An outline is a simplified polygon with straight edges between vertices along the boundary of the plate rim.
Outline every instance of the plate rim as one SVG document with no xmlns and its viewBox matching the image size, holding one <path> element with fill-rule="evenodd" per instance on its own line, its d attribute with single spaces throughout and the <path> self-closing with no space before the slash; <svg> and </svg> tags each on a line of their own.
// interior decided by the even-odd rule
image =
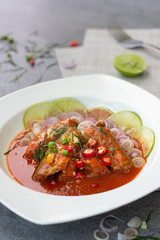
<svg viewBox="0 0 160 240">
<path fill-rule="evenodd" d="M 32 222 L 39 224 L 46 224 L 61 223 L 80 219 L 93 216 L 108 211 L 112 210 L 118 207 L 122 206 L 138 199 L 155 190 L 159 185 L 156 183 L 154 186 L 150 185 L 146 187 L 143 193 L 139 194 L 139 196 L 133 196 L 133 194 L 126 200 L 119 204 L 114 202 L 114 206 L 103 206 L 101 209 L 97 208 L 92 212 L 86 213 L 80 214 L 76 216 L 70 215 L 70 217 L 68 211 L 64 217 L 61 211 L 62 217 L 55 219 L 50 216 L 47 220 L 47 216 L 42 212 L 38 217 L 34 216 L 30 216 L 23 212 L 23 208 L 18 210 L 12 205 L 12 207 L 3 196 L 3 200 L 0 192 L 0 198 L 2 203 L 11 210 L 20 216 Z M 138 91 L 143 93 L 156 101 L 156 104 L 160 104 L 160 100 L 155 96 L 143 89 L 133 84 L 119 78 L 107 75 L 101 74 L 93 74 L 89 75 L 78 76 L 65 78 L 56 79 L 44 82 L 18 90 L 12 93 L 6 95 L 0 98 L 0 107 L 10 98 L 17 96 L 36 88 L 49 86 L 51 84 L 55 85 L 56 84 L 60 85 L 60 82 L 75 81 L 75 79 L 79 79 L 79 81 L 83 79 L 91 79 L 89 78 L 97 79 L 97 78 L 101 81 L 106 81 L 106 78 L 110 79 L 116 82 L 118 81 L 120 85 L 124 85 L 130 88 L 133 88 Z M 65 197 L 67 199 L 71 197 L 64 196 L 54 196 L 43 193 L 35 192 L 34 190 L 28 189 L 14 182 L 10 179 L 7 181 L 6 177 L 8 178 L 0 168 L 1 175 L 0 173 L 0 179 L 8 182 L 9 186 L 13 186 L 14 190 L 19 192 L 20 190 L 26 197 L 27 193 L 34 196 L 38 195 L 41 196 L 42 200 L 46 202 L 51 202 L 55 199 L 61 199 Z M 129 190 L 128 188 L 130 187 L 134 189 L 134 185 L 136 187 L 140 180 L 144 181 L 143 176 L 141 176 L 136 179 L 128 184 L 116 189 L 112 190 L 112 194 L 107 194 L 108 192 L 96 194 L 94 196 L 95 201 L 98 203 L 101 198 L 106 198 L 106 195 L 111 195 L 112 197 L 116 196 L 117 192 L 121 192 L 124 193 Z M 93 198 L 93 195 L 86 195 L 88 196 L 72 197 L 73 198 L 79 198 L 83 202 L 87 201 L 87 204 L 89 204 L 88 201 Z M 150 168 L 153 168 L 155 173 L 157 173 L 156 169 L 153 164 Z M 3 121 L 0 120 L 0 128 L 2 124 L 3 126 Z M 160 122 L 157 122 L 158 129 Z M 147 176 L 151 177 L 150 174 Z M 48 197 L 49 201 L 46 200 Z"/>
</svg>

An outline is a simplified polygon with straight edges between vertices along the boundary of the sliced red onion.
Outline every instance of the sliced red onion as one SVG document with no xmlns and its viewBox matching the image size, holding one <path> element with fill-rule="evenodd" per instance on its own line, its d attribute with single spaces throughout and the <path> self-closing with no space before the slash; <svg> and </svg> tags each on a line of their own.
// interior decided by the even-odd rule
<svg viewBox="0 0 160 240">
<path fill-rule="evenodd" d="M 54 117 L 47 118 L 45 121 L 45 127 L 47 127 L 47 128 L 57 124 L 59 121 L 60 123 L 60 119 L 58 117 L 54 116 Z"/>
<path fill-rule="evenodd" d="M 106 232 L 102 231 L 98 229 L 98 231 L 97 229 L 94 233 L 94 238 L 97 240 L 109 240 L 109 234 Z M 98 235 L 99 235 L 99 236 L 98 237 Z"/>
<path fill-rule="evenodd" d="M 32 132 L 28 132 L 25 134 L 25 138 L 28 138 L 32 141 L 34 137 L 34 134 Z"/>
<path fill-rule="evenodd" d="M 60 121 L 65 120 L 63 119 L 67 119 L 67 113 L 63 112 L 61 112 L 57 114 L 56 117 L 60 119 Z"/>
<path fill-rule="evenodd" d="M 43 125 L 45 121 L 43 120 L 33 120 L 30 124 L 30 128 L 32 129 L 35 124 L 37 124 L 42 127 L 43 127 Z"/>
<path fill-rule="evenodd" d="M 95 118 L 85 118 L 85 121 L 88 121 L 86 120 L 90 121 L 95 124 L 97 121 Z"/>
<path fill-rule="evenodd" d="M 132 158 L 141 157 L 142 157 L 142 153 L 139 149 L 133 148 L 127 152 L 127 155 Z"/>
<path fill-rule="evenodd" d="M 132 139 L 133 143 L 134 143 L 134 147 L 138 149 L 139 149 L 139 145 L 135 139 Z"/>
<path fill-rule="evenodd" d="M 63 66 L 65 69 L 72 69 L 76 67 L 76 64 L 73 62 L 67 62 L 69 63 L 64 63 Z"/>
<path fill-rule="evenodd" d="M 145 160 L 141 157 L 137 157 L 132 159 L 133 164 L 136 168 L 140 168 L 144 166 L 145 164 Z"/>
<path fill-rule="evenodd" d="M 31 142 L 30 138 L 25 138 L 25 137 L 21 139 L 19 145 L 21 146 L 25 146 L 29 145 L 30 141 Z"/>
<path fill-rule="evenodd" d="M 111 131 L 112 135 L 116 138 L 118 138 L 120 135 L 120 131 L 116 128 L 112 128 Z"/>
<path fill-rule="evenodd" d="M 125 235 L 120 233 L 121 232 L 118 232 L 117 239 L 118 240 L 127 240 L 126 236 Z"/>
<path fill-rule="evenodd" d="M 84 118 L 80 113 L 76 112 L 71 112 L 73 113 L 68 113 L 67 116 L 67 118 L 71 118 L 72 119 L 73 118 L 78 121 L 78 123 L 82 122 L 84 119 Z"/>
<path fill-rule="evenodd" d="M 129 139 L 126 139 L 122 141 L 121 144 L 122 148 L 126 151 L 130 151 L 128 150 L 133 149 L 134 145 L 133 141 Z"/>
<path fill-rule="evenodd" d="M 124 222 L 124 221 L 117 217 L 113 215 L 107 215 L 109 216 L 105 216 L 101 221 L 99 225 L 99 228 L 103 231 L 110 233 L 116 232 L 118 229 L 118 225 L 112 226 L 111 224 L 107 223 L 105 223 L 105 225 L 109 226 L 107 228 L 104 226 L 104 221 L 107 219 L 115 219 L 119 221 Z"/>
<path fill-rule="evenodd" d="M 39 124 L 35 123 L 32 128 L 32 133 L 33 131 L 34 136 L 38 135 L 38 134 L 42 129 L 42 128 Z"/>
<path fill-rule="evenodd" d="M 138 231 L 134 228 L 127 228 L 124 233 L 124 235 L 125 235 L 127 239 L 135 239 L 138 235 Z"/>
<path fill-rule="evenodd" d="M 127 224 L 128 227 L 133 228 L 139 228 L 137 227 L 141 226 L 142 222 L 140 218 L 138 216 L 134 216 L 136 217 L 131 218 Z"/>
<path fill-rule="evenodd" d="M 113 121 L 109 120 L 105 120 L 107 124 L 107 126 L 109 129 L 116 128 L 116 125 Z"/>
<path fill-rule="evenodd" d="M 125 135 L 125 130 L 120 128 L 116 128 L 119 130 L 120 134 L 121 135 Z"/>
<path fill-rule="evenodd" d="M 85 129 L 89 128 L 93 123 L 94 122 L 88 121 L 84 121 L 80 123 L 77 128 L 78 130 L 79 131 L 83 133 L 84 133 Z"/>
<path fill-rule="evenodd" d="M 126 139 L 130 139 L 128 136 L 124 135 L 120 135 L 118 138 L 118 140 L 120 143 L 124 140 Z"/>
</svg>

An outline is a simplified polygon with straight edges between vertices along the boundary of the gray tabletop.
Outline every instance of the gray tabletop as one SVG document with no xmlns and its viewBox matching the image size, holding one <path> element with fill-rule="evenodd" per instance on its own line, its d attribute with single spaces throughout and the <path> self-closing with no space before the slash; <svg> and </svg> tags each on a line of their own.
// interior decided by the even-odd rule
<svg viewBox="0 0 160 240">
<path fill-rule="evenodd" d="M 52 59 L 48 58 L 40 60 L 34 69 L 30 68 L 24 57 L 26 53 L 23 46 L 28 43 L 27 40 L 37 39 L 39 45 L 57 43 L 61 46 L 68 46 L 71 40 L 76 40 L 81 44 L 83 39 L 84 33 L 87 28 L 105 28 L 107 23 L 115 19 L 124 27 L 129 28 L 160 28 L 159 14 L 160 12 L 160 0 L 142 0 L 138 1 L 126 0 L 100 0 L 102 1 L 90 0 L 87 1 L 83 0 L 63 0 L 59 1 L 53 0 L 0 0 L 0 21 L 1 25 L 0 32 L 0 36 L 9 33 L 18 43 L 18 53 L 16 57 L 17 66 L 22 65 L 27 71 L 19 80 L 15 80 L 15 72 L 6 72 L 4 64 L 0 62 L 0 74 L 1 78 L 0 83 L 0 97 L 24 87 L 43 81 L 48 81 L 52 79 L 60 78 L 61 74 L 58 66 L 56 63 L 56 58 L 53 51 Z M 93 234 L 96 229 L 98 229 L 100 221 L 107 213 L 93 217 L 73 222 L 55 225 L 44 226 L 40 226 L 29 222 L 16 215 L 2 205 L 0 205 L 0 239 L 6 240 L 11 239 L 53 239 L 57 240 L 64 239 L 70 239 L 77 240 L 84 239 L 89 240 L 94 239 Z M 157 237 L 160 237 L 159 223 L 160 217 L 160 192 L 157 191 L 135 202 L 115 210 L 110 213 L 115 215 L 123 219 L 125 223 L 133 216 L 138 215 L 144 220 L 153 209 L 151 220 L 148 226 L 148 230 L 142 231 L 142 234 L 153 234 Z M 113 234 L 110 239 L 116 239 L 118 234 Z M 127 226 L 124 224 L 120 228 L 121 231 Z M 54 62 L 55 66 L 47 67 Z M 41 65 L 41 60 L 45 63 Z"/>
</svg>

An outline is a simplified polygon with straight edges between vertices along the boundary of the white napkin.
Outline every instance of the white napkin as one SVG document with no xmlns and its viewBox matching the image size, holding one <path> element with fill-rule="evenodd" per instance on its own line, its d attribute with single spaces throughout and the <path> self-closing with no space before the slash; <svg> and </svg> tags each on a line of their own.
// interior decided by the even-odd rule
<svg viewBox="0 0 160 240">
<path fill-rule="evenodd" d="M 144 49 L 126 49 L 119 44 L 119 43 L 115 41 L 106 29 L 88 29 L 85 34 L 83 46 L 79 47 L 59 48 L 56 49 L 56 53 L 59 64 L 63 77 L 91 74 L 106 74 L 118 77 L 131 82 L 147 90 L 156 96 L 160 97 L 160 59 L 160 55 L 158 56 L 153 53 L 148 51 Z M 114 58 L 117 54 L 122 54 L 125 53 L 135 53 L 140 55 L 146 59 L 147 65 L 147 69 L 143 74 L 133 78 L 124 76 L 119 73 L 115 68 L 113 64 Z M 153 44 L 160 47 L 160 29 L 127 29 L 126 32 L 134 38 Z M 74 61 L 76 65 L 74 69 L 65 69 L 64 64 Z"/>
</svg>

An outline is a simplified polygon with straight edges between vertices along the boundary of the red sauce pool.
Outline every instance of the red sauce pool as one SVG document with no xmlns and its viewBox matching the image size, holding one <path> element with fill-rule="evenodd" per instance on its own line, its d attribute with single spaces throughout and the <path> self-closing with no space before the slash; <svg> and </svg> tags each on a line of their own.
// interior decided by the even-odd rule
<svg viewBox="0 0 160 240">
<path fill-rule="evenodd" d="M 51 184 L 51 180 L 46 181 L 42 183 L 34 181 L 32 177 L 35 167 L 32 165 L 28 164 L 27 160 L 23 158 L 24 152 L 25 154 L 26 147 L 17 147 L 7 155 L 7 163 L 11 174 L 16 181 L 22 185 L 30 189 L 41 192 L 46 193 L 57 195 L 75 196 L 80 195 L 88 195 L 108 191 L 117 188 L 130 182 L 138 175 L 141 169 L 136 168 L 132 168 L 128 173 L 120 172 L 121 171 L 112 172 L 104 176 L 93 178 L 85 177 L 81 180 L 77 180 L 65 183 L 63 182 L 58 182 L 54 185 Z M 11 143 L 10 150 L 15 145 L 16 141 L 15 140 Z M 22 133 L 17 137 L 20 137 Z"/>
</svg>

